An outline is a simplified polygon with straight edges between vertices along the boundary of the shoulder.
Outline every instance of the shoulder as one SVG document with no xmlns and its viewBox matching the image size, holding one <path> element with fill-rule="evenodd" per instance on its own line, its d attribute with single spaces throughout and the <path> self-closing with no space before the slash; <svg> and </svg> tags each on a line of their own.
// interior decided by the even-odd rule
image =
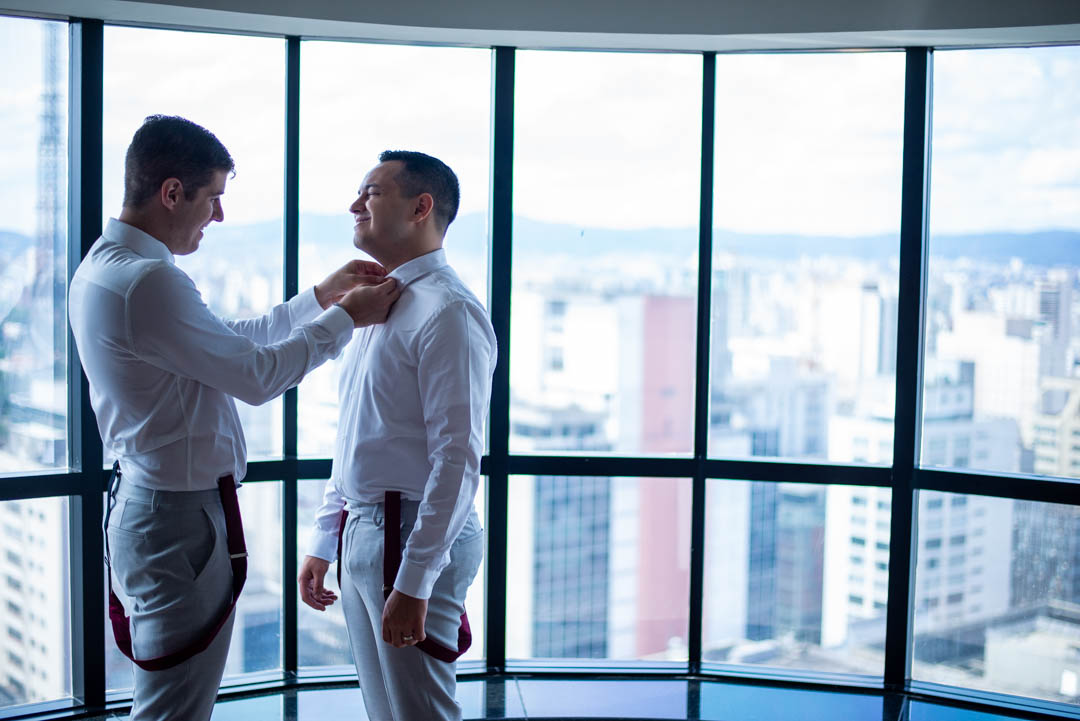
<svg viewBox="0 0 1080 721">
<path fill-rule="evenodd" d="M 144 260 L 130 284 L 126 295 L 128 311 L 141 317 L 165 318 L 175 315 L 186 317 L 192 312 L 201 311 L 205 306 L 199 291 L 190 277 L 182 270 L 173 264 L 162 260 Z"/>
<path fill-rule="evenodd" d="M 477 298 L 460 280 L 450 267 L 443 267 L 417 280 L 406 287 L 391 312 L 391 321 L 397 331 L 419 330 L 435 322 L 454 307 L 468 308 L 470 313 L 477 313 L 486 319 L 486 312 Z"/>
<path fill-rule="evenodd" d="M 474 297 L 455 295 L 445 298 L 445 302 L 433 310 L 418 334 L 423 347 L 450 349 L 467 347 L 475 350 L 486 349 L 481 355 L 494 355 L 496 340 L 491 322 L 485 309 Z"/>
<path fill-rule="evenodd" d="M 100 286 L 122 296 L 128 297 L 150 277 L 158 278 L 167 276 L 174 279 L 171 273 L 176 273 L 186 278 L 183 272 L 167 261 L 159 259 L 149 259 L 139 255 L 126 246 L 100 238 L 91 248 L 87 255 L 81 262 L 73 275 L 73 281 Z"/>
</svg>

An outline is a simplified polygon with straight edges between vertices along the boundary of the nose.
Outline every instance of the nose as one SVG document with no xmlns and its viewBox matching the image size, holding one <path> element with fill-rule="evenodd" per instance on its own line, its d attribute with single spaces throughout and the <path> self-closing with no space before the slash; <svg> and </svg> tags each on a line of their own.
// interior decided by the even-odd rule
<svg viewBox="0 0 1080 721">
<path fill-rule="evenodd" d="M 349 207 L 349 211 L 353 213 L 359 212 L 363 207 L 364 194 L 360 194 L 357 198 Z"/>
<path fill-rule="evenodd" d="M 219 222 L 223 221 L 224 217 L 222 204 L 221 204 L 220 200 L 216 200 L 214 206 L 214 211 L 211 219 L 214 221 Z"/>
</svg>

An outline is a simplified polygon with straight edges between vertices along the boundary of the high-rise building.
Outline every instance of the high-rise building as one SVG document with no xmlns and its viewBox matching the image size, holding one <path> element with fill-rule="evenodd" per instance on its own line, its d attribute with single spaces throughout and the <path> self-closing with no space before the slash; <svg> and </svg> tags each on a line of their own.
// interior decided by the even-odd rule
<svg viewBox="0 0 1080 721">
<path fill-rule="evenodd" d="M 988 498 L 921 493 L 919 505 L 920 553 L 915 588 L 915 609 L 925 630 L 992 616 L 1007 609 L 1011 551 L 1008 536 L 990 531 L 1012 526 L 1011 503 Z M 887 490 L 832 487 L 829 498 L 825 638 L 827 645 L 845 642 L 850 623 L 884 616 L 887 604 L 891 501 Z M 976 367 L 969 362 L 928 368 L 928 382 L 923 394 L 922 463 L 929 466 L 960 468 L 977 465 L 980 469 L 1010 471 L 1019 466 L 1020 440 L 1016 422 L 1009 418 L 976 419 L 975 412 Z M 864 403 L 865 415 L 833 418 L 829 458 L 841 462 L 883 463 L 891 457 L 893 426 L 890 403 L 880 401 Z M 888 397 L 888 384 L 877 389 Z M 873 408 L 889 410 L 875 417 Z"/>
</svg>

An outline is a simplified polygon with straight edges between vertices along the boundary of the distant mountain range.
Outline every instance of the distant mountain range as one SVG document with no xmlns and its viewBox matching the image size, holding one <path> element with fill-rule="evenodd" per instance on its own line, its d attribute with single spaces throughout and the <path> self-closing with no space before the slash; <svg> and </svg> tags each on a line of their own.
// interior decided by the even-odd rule
<svg viewBox="0 0 1080 721">
<path fill-rule="evenodd" d="M 697 229 L 614 230 L 545 223 L 518 217 L 514 225 L 514 258 L 528 263 L 552 256 L 648 255 L 684 259 L 697 253 Z M 934 257 L 961 258 L 1004 264 L 1015 258 L 1034 266 L 1066 265 L 1080 267 L 1080 231 L 1048 230 L 1028 233 L 992 233 L 933 236 L 931 246 Z M 714 248 L 737 255 L 776 260 L 829 256 L 881 261 L 898 255 L 899 238 L 888 235 L 848 237 L 777 234 L 744 234 L 716 228 L 713 239 Z M 243 225 L 225 223 L 208 230 L 206 246 L 225 245 L 251 259 L 274 257 L 267 249 L 281 247 L 281 223 L 276 220 Z M 348 214 L 323 215 L 309 214 L 301 215 L 300 234 L 302 244 L 314 244 L 330 256 L 351 248 L 352 220 Z M 446 242 L 450 257 L 473 258 L 487 254 L 487 218 L 479 212 L 460 216 L 452 225 Z M 5 261 L 29 247 L 32 238 L 0 229 L 0 261 Z"/>
</svg>

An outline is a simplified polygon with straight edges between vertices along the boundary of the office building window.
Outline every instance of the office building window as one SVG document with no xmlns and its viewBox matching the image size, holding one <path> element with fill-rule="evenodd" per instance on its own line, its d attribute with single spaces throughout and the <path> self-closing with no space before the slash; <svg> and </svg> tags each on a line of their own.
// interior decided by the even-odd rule
<svg viewBox="0 0 1080 721">
<path fill-rule="evenodd" d="M 850 511 L 858 497 L 889 501 L 890 490 L 808 484 L 709 480 L 707 489 L 703 653 L 704 662 L 881 676 L 884 662 L 884 611 L 873 600 L 884 601 L 884 592 L 876 593 L 879 583 L 888 579 L 888 565 L 882 562 L 867 563 L 866 537 L 851 536 Z"/>
<path fill-rule="evenodd" d="M 1080 619 L 1075 611 L 1080 600 L 1080 507 L 979 496 L 966 496 L 966 506 L 984 508 L 986 513 L 963 521 L 969 529 L 981 528 L 986 532 L 966 545 L 969 554 L 949 569 L 962 571 L 949 577 L 951 590 L 940 606 L 929 608 L 922 600 L 927 593 L 927 560 L 920 554 L 916 566 L 913 678 L 968 688 L 1075 703 L 1078 698 L 1076 683 L 1076 649 L 1080 641 Z M 920 495 L 957 498 L 955 494 L 922 491 Z M 978 576 L 978 583 L 963 588 L 965 576 Z M 954 513 L 948 504 L 935 513 Z M 979 553 L 978 566 L 971 560 L 977 546 Z"/>
<path fill-rule="evenodd" d="M 68 467 L 67 299 L 68 201 L 68 28 L 67 23 L 0 17 L 0 93 L 5 100 L 0 107 L 0 183 L 0 474 Z"/>
<path fill-rule="evenodd" d="M 709 428 L 709 455 L 715 457 L 771 456 L 887 465 L 891 462 L 898 302 L 897 256 L 899 247 L 904 57 L 899 53 L 722 55 L 717 57 L 713 283 L 711 345 L 711 403 L 714 415 L 722 408 L 724 421 Z"/>
<path fill-rule="evenodd" d="M 71 628 L 69 622 L 71 611 L 68 506 L 66 497 L 0 502 L 0 574 L 8 581 L 0 586 L 0 629 L 7 629 L 0 644 L 6 653 L 0 657 L 0 712 L 12 706 L 64 698 L 71 696 Z"/>
<path fill-rule="evenodd" d="M 923 465 L 1078 478 L 1075 451 L 1065 442 L 1079 422 L 1080 391 L 1075 348 L 1078 261 L 1069 252 L 1080 238 L 1080 204 L 1076 203 L 1075 159 L 1080 153 L 1073 88 L 1080 73 L 1080 47 L 941 51 L 935 53 L 929 259 L 926 307 L 923 419 L 923 438 L 933 433 L 951 439 L 948 452 L 924 456 Z M 933 392 L 937 388 L 951 388 L 955 395 L 944 398 Z M 976 454 L 970 458 L 966 446 L 974 432 Z"/>
<path fill-rule="evenodd" d="M 687 629 L 689 605 L 689 543 L 691 484 L 682 479 L 567 477 L 511 477 L 510 481 L 507 598 L 507 659 L 515 660 L 551 658 L 685 661 L 687 657 Z"/>
<path fill-rule="evenodd" d="M 514 243 L 511 348 L 511 450 L 518 452 L 566 452 L 659 454 L 688 453 L 692 448 L 701 110 L 701 59 L 693 55 L 522 51 L 516 53 L 514 171 Z"/>
</svg>

